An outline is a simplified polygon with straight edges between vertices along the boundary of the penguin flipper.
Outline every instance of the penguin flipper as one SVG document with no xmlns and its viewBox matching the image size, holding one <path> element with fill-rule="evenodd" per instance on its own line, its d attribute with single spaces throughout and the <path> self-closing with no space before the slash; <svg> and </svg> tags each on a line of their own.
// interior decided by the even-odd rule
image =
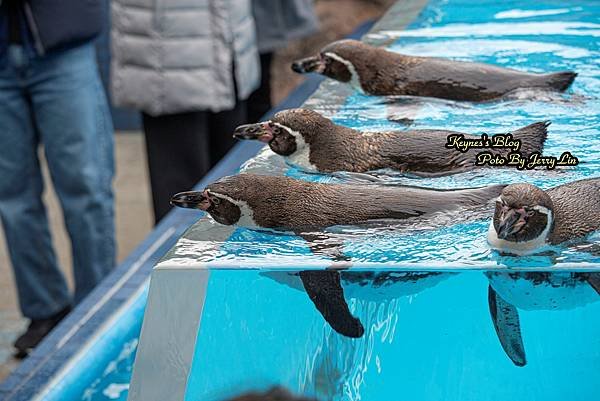
<svg viewBox="0 0 600 401">
<path fill-rule="evenodd" d="M 361 337 L 364 333 L 364 328 L 360 321 L 352 315 L 345 299 L 340 276 L 338 269 L 348 267 L 348 257 L 343 254 L 343 243 L 332 238 L 324 233 L 298 233 L 298 235 L 305 239 L 314 254 L 324 256 L 342 264 L 341 266 L 333 264 L 330 269 L 322 270 L 303 271 L 299 273 L 303 285 L 309 297 L 323 317 L 335 331 L 345 336 L 355 338 Z"/>
<path fill-rule="evenodd" d="M 526 356 L 521 333 L 519 316 L 516 307 L 502 299 L 490 285 L 488 288 L 488 302 L 490 313 L 497 335 L 502 347 L 507 355 L 515 365 L 521 367 L 527 365 Z"/>
<path fill-rule="evenodd" d="M 304 287 L 309 297 L 323 317 L 335 331 L 347 337 L 356 338 L 361 337 L 364 333 L 364 328 L 359 319 L 355 318 L 351 313 L 344 297 L 343 289 L 341 283 L 340 272 L 333 270 L 312 270 L 308 271 L 302 271 L 299 273 Z"/>
<path fill-rule="evenodd" d="M 594 290 L 600 295 L 600 273 L 589 273 L 587 279 L 587 281 Z"/>
</svg>

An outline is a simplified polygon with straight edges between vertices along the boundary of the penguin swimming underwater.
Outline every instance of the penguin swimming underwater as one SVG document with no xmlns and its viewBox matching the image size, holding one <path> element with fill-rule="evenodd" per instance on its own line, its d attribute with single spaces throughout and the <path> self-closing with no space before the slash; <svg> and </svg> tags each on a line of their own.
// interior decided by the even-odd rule
<svg viewBox="0 0 600 401">
<path fill-rule="evenodd" d="M 228 401 L 319 401 L 316 399 L 311 397 L 311 398 L 293 394 L 283 387 L 275 386 L 266 391 L 262 392 L 247 392 L 227 400 Z"/>
<path fill-rule="evenodd" d="M 336 124 L 315 111 L 307 109 L 292 109 L 279 112 L 269 121 L 253 124 L 243 125 L 235 129 L 234 137 L 241 139 L 259 140 L 267 143 L 274 152 L 285 157 L 290 163 L 308 171 L 331 172 L 341 171 L 364 172 L 387 168 L 409 173 L 419 176 L 435 176 L 452 174 L 475 168 L 476 154 L 486 149 L 472 148 L 465 153 L 445 146 L 450 135 L 463 135 L 465 139 L 479 140 L 480 137 L 453 131 L 428 129 L 366 133 Z M 525 157 L 534 152 L 542 152 L 550 122 L 536 122 L 511 133 L 514 139 L 520 141 L 521 145 L 519 152 Z M 510 153 L 511 149 L 505 148 L 490 149 L 496 154 L 505 155 Z"/>
<path fill-rule="evenodd" d="M 554 245 L 582 238 L 591 233 L 600 229 L 600 177 L 571 182 L 545 191 L 530 184 L 513 184 L 506 187 L 497 201 L 494 215 L 488 231 L 488 242 L 492 248 L 505 253 L 520 255 L 529 255 L 543 250 L 547 244 Z M 488 301 L 493 322 L 502 346 L 515 365 L 524 366 L 526 362 L 517 308 L 507 300 L 506 291 L 499 283 L 498 278 L 528 280 L 539 286 L 543 284 L 556 290 L 557 286 L 551 283 L 551 273 L 531 272 L 532 273 L 488 274 L 491 284 L 488 290 Z M 584 284 L 590 287 L 588 291 L 600 296 L 600 273 L 570 273 L 569 280 L 571 287 Z M 496 292 L 496 288 L 500 288 L 501 295 Z"/>
<path fill-rule="evenodd" d="M 316 72 L 336 80 L 349 83 L 360 92 L 378 96 L 391 95 L 402 95 L 432 97 L 462 101 L 486 101 L 499 98 L 517 89 L 534 88 L 564 92 L 573 82 L 577 74 L 571 71 L 566 71 L 544 74 L 529 73 L 482 63 L 466 62 L 440 58 L 410 56 L 388 51 L 356 40 L 340 40 L 332 43 L 323 48 L 319 55 L 296 61 L 291 65 L 294 71 L 300 73 Z"/>
<path fill-rule="evenodd" d="M 336 261 L 347 260 L 340 249 L 342 245 L 327 241 L 327 234 L 321 230 L 338 225 L 363 225 L 379 220 L 399 220 L 428 215 L 440 212 L 484 205 L 498 196 L 504 186 L 498 185 L 470 189 L 448 190 L 438 190 L 404 186 L 357 185 L 312 183 L 284 177 L 241 174 L 224 178 L 208 186 L 202 191 L 183 192 L 172 196 L 171 203 L 175 206 L 200 209 L 210 214 L 218 223 L 262 230 L 274 230 L 282 232 L 292 232 L 306 239 L 313 253 L 324 255 Z M 301 281 L 312 302 L 335 331 L 349 337 L 360 337 L 365 332 L 361 322 L 352 315 L 345 300 L 339 270 L 314 270 L 300 272 Z"/>
</svg>

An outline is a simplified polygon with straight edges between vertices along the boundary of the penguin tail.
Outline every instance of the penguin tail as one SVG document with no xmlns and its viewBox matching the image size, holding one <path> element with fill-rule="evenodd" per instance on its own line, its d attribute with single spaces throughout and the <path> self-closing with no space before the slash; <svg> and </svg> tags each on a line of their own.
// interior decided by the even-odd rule
<svg viewBox="0 0 600 401">
<path fill-rule="evenodd" d="M 299 273 L 304 287 L 311 300 L 323 317 L 335 331 L 347 337 L 358 338 L 364 334 L 364 328 L 360 320 L 354 317 L 351 313 L 344 297 L 340 274 L 338 271 L 330 270 L 314 270 L 310 271 L 303 271 Z"/>
<path fill-rule="evenodd" d="M 534 152 L 538 152 L 542 153 L 545 141 L 546 141 L 548 132 L 548 126 L 552 123 L 549 121 L 539 121 L 526 126 L 515 131 L 511 132 L 514 138 L 521 141 L 521 147 L 519 151 L 523 154 L 529 154 Z"/>
<path fill-rule="evenodd" d="M 564 71 L 562 72 L 552 73 L 544 76 L 545 86 L 561 92 L 567 90 L 572 84 L 578 74 L 572 71 Z"/>
</svg>

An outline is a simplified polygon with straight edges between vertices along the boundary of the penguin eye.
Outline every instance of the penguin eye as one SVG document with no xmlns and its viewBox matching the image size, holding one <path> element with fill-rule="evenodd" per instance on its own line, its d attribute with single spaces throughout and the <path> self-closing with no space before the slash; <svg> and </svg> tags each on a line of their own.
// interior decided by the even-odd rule
<svg viewBox="0 0 600 401">
<path fill-rule="evenodd" d="M 218 206 L 220 204 L 221 200 L 221 199 L 217 197 L 213 197 L 211 200 L 214 206 Z"/>
<path fill-rule="evenodd" d="M 525 209 L 526 214 L 528 217 L 532 217 L 535 213 L 535 210 L 530 209 L 526 208 Z"/>
<path fill-rule="evenodd" d="M 272 129 L 272 133 L 275 135 L 276 135 L 280 134 L 281 130 L 280 127 L 276 126 L 275 125 Z"/>
<path fill-rule="evenodd" d="M 503 199 L 500 199 L 496 201 L 497 206 L 501 208 L 504 213 L 505 213 L 508 211 L 509 207 Z"/>
</svg>

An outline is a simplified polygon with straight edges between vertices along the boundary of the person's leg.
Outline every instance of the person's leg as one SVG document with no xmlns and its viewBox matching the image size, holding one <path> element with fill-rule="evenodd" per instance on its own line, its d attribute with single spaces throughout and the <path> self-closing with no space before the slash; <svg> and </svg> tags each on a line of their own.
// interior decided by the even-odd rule
<svg viewBox="0 0 600 401">
<path fill-rule="evenodd" d="M 273 52 L 265 53 L 260 55 L 261 71 L 261 80 L 259 88 L 252 93 L 247 100 L 247 122 L 252 123 L 259 122 L 264 114 L 265 114 L 272 108 L 271 95 L 271 67 L 273 56 Z"/>
<path fill-rule="evenodd" d="M 17 286 L 20 307 L 23 315 L 32 320 L 41 320 L 50 318 L 71 304 L 70 296 L 65 280 L 58 267 L 51 240 L 46 213 L 42 200 L 43 184 L 37 152 L 39 139 L 32 124 L 30 107 L 20 71 L 14 68 L 12 60 L 3 60 L 0 64 L 0 213 Z"/>
<path fill-rule="evenodd" d="M 178 192 L 189 190 L 207 173 L 210 167 L 210 162 L 208 153 L 207 120 L 207 113 L 202 111 L 158 116 L 154 117 L 143 113 L 143 125 L 145 137 L 155 219 L 157 224 L 171 208 L 170 201 L 171 196 Z"/>
<path fill-rule="evenodd" d="M 53 183 L 63 209 L 66 227 L 72 243 L 73 264 L 75 283 L 75 302 L 81 301 L 111 270 L 115 265 L 114 211 L 112 185 L 114 171 L 113 148 L 113 130 L 107 102 L 100 80 L 93 45 L 89 44 L 73 49 L 48 55 L 32 61 L 32 67 L 28 82 L 31 93 L 34 120 L 40 134 Z"/>
<path fill-rule="evenodd" d="M 209 114 L 209 124 L 210 160 L 210 166 L 211 168 L 235 145 L 236 141 L 233 137 L 233 133 L 236 127 L 247 122 L 246 115 L 246 109 L 247 105 L 246 101 L 238 101 L 233 109 Z"/>
</svg>

